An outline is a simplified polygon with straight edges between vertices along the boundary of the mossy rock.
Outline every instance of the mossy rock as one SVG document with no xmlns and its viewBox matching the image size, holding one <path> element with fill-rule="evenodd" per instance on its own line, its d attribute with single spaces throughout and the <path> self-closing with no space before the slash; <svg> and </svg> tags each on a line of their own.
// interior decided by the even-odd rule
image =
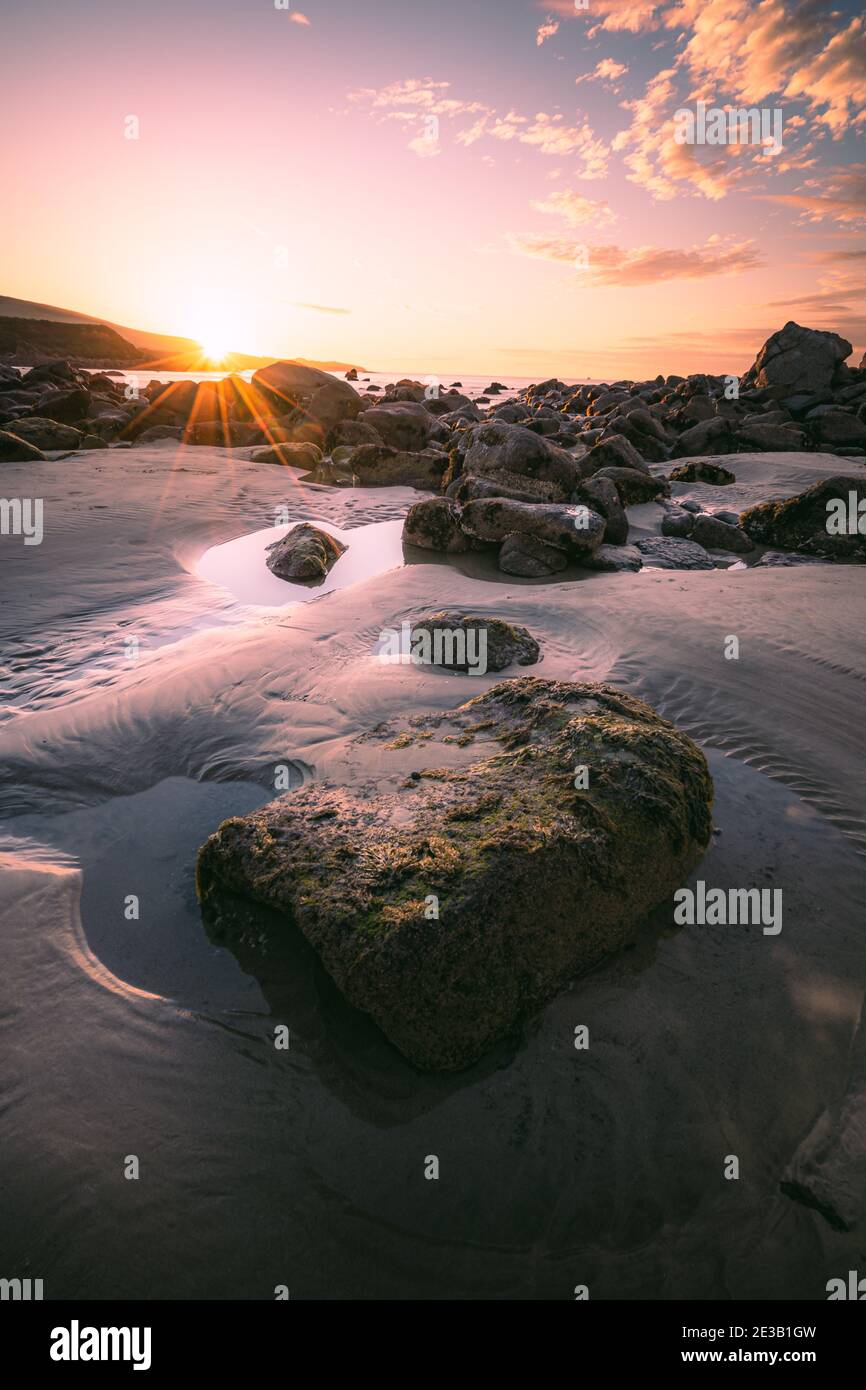
<svg viewBox="0 0 866 1390">
<path fill-rule="evenodd" d="M 674 469 L 669 476 L 669 481 L 684 482 L 703 482 L 707 484 L 718 486 L 727 486 L 736 482 L 735 473 L 719 464 L 706 461 L 691 461 Z"/>
<path fill-rule="evenodd" d="M 859 502 L 866 500 L 866 474 L 838 475 L 818 482 L 797 496 L 756 505 L 743 512 L 740 517 L 740 526 L 755 543 L 835 560 L 866 561 L 866 536 L 859 531 L 836 533 L 827 528 L 834 510 L 842 505 L 847 512 L 850 506 L 850 494 L 854 494 L 854 511 L 856 515 Z"/>
<path fill-rule="evenodd" d="M 371 785 L 352 790 L 325 783 L 301 787 L 249 816 L 227 820 L 198 853 L 197 882 L 205 919 L 214 938 L 232 940 L 232 902 L 250 901 L 266 906 L 304 934 L 349 1002 L 368 1013 L 397 1048 L 419 1068 L 453 1071 L 469 1065 L 568 982 L 629 942 L 639 919 L 684 881 L 709 844 L 713 785 L 703 756 L 694 744 L 645 704 L 607 686 L 521 678 L 500 683 L 453 711 L 380 726 L 364 738 L 377 741 L 405 780 L 384 794 Z M 575 768 L 589 767 L 588 789 L 576 790 Z M 455 749 L 466 745 L 466 762 L 454 767 Z"/>
</svg>

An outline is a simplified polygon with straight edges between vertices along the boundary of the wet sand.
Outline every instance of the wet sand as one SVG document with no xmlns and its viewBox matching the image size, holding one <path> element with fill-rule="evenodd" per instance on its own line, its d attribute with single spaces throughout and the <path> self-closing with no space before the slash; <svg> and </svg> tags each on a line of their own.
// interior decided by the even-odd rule
<svg viewBox="0 0 866 1390">
<path fill-rule="evenodd" d="M 4 1268 L 44 1279 L 46 1297 L 270 1298 L 280 1282 L 297 1298 L 566 1298 L 583 1282 L 593 1298 L 825 1298 L 824 1284 L 861 1260 L 866 1184 L 855 1136 L 864 1092 L 862 898 L 866 803 L 861 732 L 865 663 L 866 569 L 828 565 L 688 573 L 654 570 L 530 583 L 408 554 L 364 580 L 283 609 L 253 607 L 198 572 L 207 549 L 272 526 L 277 507 L 342 528 L 397 521 L 420 495 L 409 489 L 335 490 L 302 486 L 293 471 L 251 464 L 243 453 L 164 445 L 3 467 L 5 493 L 45 498 L 44 545 L 3 540 L 3 721 L 0 726 L 2 1017 Z M 344 782 L 395 777 L 395 762 L 357 736 L 386 717 L 458 704 L 496 681 L 378 663 L 372 653 L 380 631 L 439 607 L 463 607 L 524 623 L 543 644 L 538 676 L 608 680 L 647 700 L 705 747 L 716 783 L 715 839 L 695 877 L 720 887 L 782 887 L 785 925 L 777 938 L 750 927 L 673 927 L 670 904 L 636 930 L 634 947 L 572 986 L 495 1054 L 459 1078 L 420 1077 L 339 997 L 302 941 L 288 941 L 278 958 L 238 960 L 211 945 L 197 919 L 192 874 L 195 847 L 222 818 L 273 796 L 275 768 Z M 737 455 L 735 486 L 674 485 L 674 495 L 734 509 L 861 466 L 824 455 Z M 847 1233 L 779 1189 L 792 1167 L 845 1209 L 861 1226 Z M 658 530 L 660 508 L 630 509 L 636 532 Z M 290 1025 L 290 1051 L 273 1049 L 275 1023 Z M 440 1182 L 423 1180 L 425 1155 L 440 1156 Z M 140 1156 L 141 1179 L 123 1179 L 125 1155 Z M 574 1027 L 589 1025 L 590 1050 L 574 1051 Z M 740 1181 L 723 1179 L 728 1154 L 740 1157 Z M 124 919 L 126 895 L 140 896 L 140 920 Z M 727 635 L 740 637 L 740 660 L 724 659 Z"/>
</svg>

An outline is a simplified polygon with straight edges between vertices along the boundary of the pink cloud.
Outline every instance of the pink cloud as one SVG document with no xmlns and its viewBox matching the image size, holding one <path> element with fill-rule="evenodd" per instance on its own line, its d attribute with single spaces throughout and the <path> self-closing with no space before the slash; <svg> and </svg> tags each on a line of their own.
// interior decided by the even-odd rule
<svg viewBox="0 0 866 1390">
<path fill-rule="evenodd" d="M 570 189 L 563 189 L 553 193 L 543 201 L 532 202 L 532 208 L 545 214 L 561 216 L 572 226 L 584 225 L 602 227 L 612 224 L 616 219 L 616 215 L 606 202 L 594 201 Z"/>
<path fill-rule="evenodd" d="M 725 243 L 713 236 L 702 246 L 685 249 L 648 246 L 625 249 L 611 244 L 588 247 L 570 238 L 516 234 L 510 238 L 511 248 L 519 254 L 574 266 L 582 262 L 582 267 L 578 272 L 590 287 L 612 286 L 633 287 L 678 279 L 700 279 L 743 272 L 764 265 L 764 259 L 754 242 Z"/>
</svg>

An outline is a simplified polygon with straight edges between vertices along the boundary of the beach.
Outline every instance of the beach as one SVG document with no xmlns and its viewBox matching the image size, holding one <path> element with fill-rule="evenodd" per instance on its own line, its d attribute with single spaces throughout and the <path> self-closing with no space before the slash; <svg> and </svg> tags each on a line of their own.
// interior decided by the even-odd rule
<svg viewBox="0 0 866 1390">
<path fill-rule="evenodd" d="M 531 581 L 407 548 L 400 562 L 308 602 L 255 608 L 197 572 L 209 549 L 274 526 L 275 509 L 350 531 L 401 519 L 420 496 L 413 488 L 329 488 L 300 482 L 300 470 L 251 463 L 249 449 L 181 448 L 170 441 L 3 466 L 8 495 L 39 485 L 47 519 L 42 547 L 4 544 L 4 702 L 0 738 L 5 1032 L 3 1184 L 8 1196 L 6 1263 L 42 1276 L 54 1297 L 269 1298 L 284 1284 L 295 1298 L 573 1298 L 576 1284 L 600 1298 L 821 1298 L 828 1277 L 855 1265 L 862 1236 L 827 1218 L 863 1203 L 864 1173 L 855 1145 L 864 1097 L 860 904 L 866 823 L 860 733 L 866 568 L 834 564 L 599 573 Z M 453 1075 L 418 1074 L 338 992 L 302 938 L 267 956 L 239 959 L 208 941 L 195 904 L 194 854 L 222 820 L 270 801 L 278 766 L 298 785 L 312 779 L 386 788 L 418 761 L 417 749 L 389 757 L 363 736 L 383 720 L 455 707 L 500 679 L 377 661 L 378 635 L 437 606 L 523 623 L 541 643 L 543 679 L 602 681 L 644 700 L 702 747 L 715 780 L 712 844 L 689 883 L 784 888 L 784 921 L 778 936 L 744 925 L 674 927 L 669 903 L 635 929 L 633 944 L 564 991 L 473 1067 Z M 673 499 L 741 509 L 839 473 L 841 460 L 821 453 L 739 454 L 734 485 L 675 484 Z M 663 510 L 651 503 L 629 507 L 630 540 L 658 533 Z M 804 1182 L 824 1213 L 780 1186 Z M 139 1156 L 141 1181 L 123 1181 L 125 1156 Z M 424 1181 L 425 1158 L 439 1156 L 440 1181 Z M 725 1158 L 739 1157 L 740 1181 L 725 1181 Z M 589 1027 L 590 1049 L 574 1049 L 577 1026 Z M 129 894 L 140 899 L 138 920 L 123 916 Z M 291 1032 L 286 1051 L 272 1043 L 279 1024 Z M 728 636 L 739 636 L 739 659 L 725 659 Z"/>
</svg>

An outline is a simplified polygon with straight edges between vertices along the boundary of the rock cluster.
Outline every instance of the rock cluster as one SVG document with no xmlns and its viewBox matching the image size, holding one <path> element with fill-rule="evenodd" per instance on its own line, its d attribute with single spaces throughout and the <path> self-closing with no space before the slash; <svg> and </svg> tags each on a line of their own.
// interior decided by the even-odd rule
<svg viewBox="0 0 866 1390">
<path fill-rule="evenodd" d="M 701 374 L 571 387 L 553 378 L 499 402 L 504 386 L 492 381 L 479 404 L 453 386 L 445 390 L 408 379 L 356 391 L 351 371 L 345 380 L 299 363 L 279 361 L 254 373 L 250 384 L 234 374 L 219 382 L 157 382 L 132 390 L 107 372 L 89 373 L 64 361 L 45 362 L 25 372 L 0 364 L 0 430 L 17 436 L 20 421 L 50 421 L 76 431 L 60 445 L 55 434 L 43 433 L 44 443 L 25 440 L 42 450 L 94 447 L 91 440 L 149 443 L 164 438 L 213 447 L 267 446 L 261 461 L 295 464 L 280 445 L 311 444 L 322 453 L 310 466 L 314 481 L 370 486 L 402 484 L 446 493 L 459 502 L 498 495 L 529 503 L 569 501 L 579 479 L 604 468 L 649 472 L 647 465 L 685 457 L 713 457 L 745 451 L 818 450 L 866 458 L 866 370 L 845 365 L 852 346 L 838 335 L 789 324 L 769 338 L 743 378 Z M 631 481 L 630 502 L 655 484 L 614 476 L 620 495 Z M 588 472 L 581 461 L 593 448 L 599 449 Z"/>
</svg>

